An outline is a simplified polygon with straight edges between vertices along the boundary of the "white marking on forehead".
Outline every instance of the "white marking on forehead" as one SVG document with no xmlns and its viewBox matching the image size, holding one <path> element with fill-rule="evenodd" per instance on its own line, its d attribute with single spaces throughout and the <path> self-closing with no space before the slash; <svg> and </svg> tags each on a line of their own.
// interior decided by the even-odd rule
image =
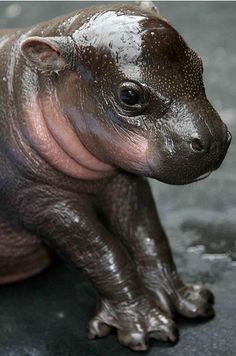
<svg viewBox="0 0 236 356">
<path fill-rule="evenodd" d="M 139 22 L 147 18 L 146 16 L 130 15 L 125 14 L 119 10 L 119 12 L 113 11 L 107 11 L 104 13 L 99 13 L 92 16 L 89 21 L 84 24 L 77 30 L 73 33 L 73 37 L 76 39 L 78 38 L 85 45 L 89 43 L 96 45 L 100 44 L 100 42 L 105 42 L 106 38 L 111 39 L 109 38 L 117 37 L 117 33 L 121 34 L 128 30 L 129 30 L 130 34 L 136 34 L 140 31 L 140 27 Z"/>
<path fill-rule="evenodd" d="M 141 33 L 143 29 L 141 23 L 143 21 L 148 18 L 148 15 L 142 15 L 128 14 L 121 11 L 107 11 L 103 13 L 99 13 L 92 16 L 89 21 L 73 33 L 73 37 L 76 43 L 85 48 L 104 48 L 112 54 L 116 62 L 134 62 L 140 55 L 142 51 L 142 38 Z"/>
</svg>

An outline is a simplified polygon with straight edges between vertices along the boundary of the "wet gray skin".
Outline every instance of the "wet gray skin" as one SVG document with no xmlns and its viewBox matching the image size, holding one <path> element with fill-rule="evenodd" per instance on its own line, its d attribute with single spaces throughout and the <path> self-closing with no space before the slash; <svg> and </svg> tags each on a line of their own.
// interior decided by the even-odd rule
<svg viewBox="0 0 236 356">
<path fill-rule="evenodd" d="M 1 173 L 0 177 L 2 206 L 0 244 L 0 284 L 24 279 L 41 271 L 50 263 L 50 254 L 42 243 L 46 243 L 76 268 L 82 268 L 89 276 L 98 292 L 99 300 L 95 313 L 88 326 L 89 338 L 105 336 L 114 326 L 118 331 L 118 341 L 134 350 L 147 350 L 149 336 L 159 340 L 177 341 L 177 330 L 173 320 L 175 312 L 191 318 L 213 316 L 213 295 L 200 284 L 186 285 L 178 275 L 165 233 L 159 221 L 148 182 L 141 176 L 152 177 L 169 184 L 187 184 L 203 178 L 219 167 L 226 153 L 232 138 L 227 128 L 206 98 L 202 77 L 202 62 L 167 21 L 160 16 L 154 7 L 121 4 L 89 8 L 24 30 L 0 31 L 0 102 L 1 138 L 0 147 Z"/>
</svg>

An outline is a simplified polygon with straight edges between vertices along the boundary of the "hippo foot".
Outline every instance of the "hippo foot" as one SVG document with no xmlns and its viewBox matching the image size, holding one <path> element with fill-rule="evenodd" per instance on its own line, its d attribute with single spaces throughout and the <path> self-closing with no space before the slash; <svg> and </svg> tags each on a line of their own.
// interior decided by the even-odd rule
<svg viewBox="0 0 236 356">
<path fill-rule="evenodd" d="M 191 318 L 202 317 L 206 318 L 210 318 L 214 316 L 214 311 L 213 306 L 214 298 L 212 293 L 208 289 L 203 286 L 199 284 L 194 284 L 190 285 L 183 285 L 179 290 L 175 291 L 176 298 L 174 303 L 177 312 L 184 316 Z"/>
<path fill-rule="evenodd" d="M 155 299 L 146 297 L 133 301 L 133 303 L 124 305 L 121 304 L 115 305 L 107 300 L 101 300 L 97 306 L 95 314 L 88 324 L 88 336 L 91 340 L 97 337 L 103 337 L 109 334 L 114 326 L 117 330 L 118 341 L 123 345 L 135 351 L 147 351 L 150 337 L 158 340 L 165 341 L 169 340 L 173 342 L 177 341 L 178 335 L 174 321 L 161 311 L 156 303 Z"/>
<path fill-rule="evenodd" d="M 175 311 L 184 316 L 190 318 L 195 318 L 199 317 L 210 318 L 214 316 L 214 308 L 213 310 L 214 297 L 212 293 L 206 288 L 200 284 L 193 284 L 189 285 L 183 283 L 177 274 L 173 274 L 172 278 L 168 277 L 161 281 L 150 282 L 146 283 L 149 289 L 153 291 L 156 294 L 160 308 L 172 318 Z"/>
</svg>

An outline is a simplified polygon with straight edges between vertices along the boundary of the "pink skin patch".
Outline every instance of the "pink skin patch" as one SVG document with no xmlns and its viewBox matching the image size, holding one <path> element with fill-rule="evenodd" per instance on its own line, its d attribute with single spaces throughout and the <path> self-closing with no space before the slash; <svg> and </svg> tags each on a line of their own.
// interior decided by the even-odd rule
<svg viewBox="0 0 236 356">
<path fill-rule="evenodd" d="M 119 166 L 126 170 L 131 172 L 143 174 L 148 175 L 150 169 L 148 165 L 147 158 L 148 140 L 143 137 L 133 133 L 122 137 L 118 136 L 115 137 L 113 146 L 115 146 L 116 152 L 116 159 L 120 162 Z"/>
<path fill-rule="evenodd" d="M 92 155 L 83 145 L 73 130 L 69 123 L 57 109 L 50 99 L 44 99 L 42 103 L 37 94 L 33 94 L 30 102 L 24 105 L 23 111 L 26 122 L 29 140 L 34 147 L 40 154 L 43 158 L 55 168 L 65 174 L 75 178 L 92 180 L 106 177 L 114 174 L 115 168 L 101 161 Z"/>
</svg>

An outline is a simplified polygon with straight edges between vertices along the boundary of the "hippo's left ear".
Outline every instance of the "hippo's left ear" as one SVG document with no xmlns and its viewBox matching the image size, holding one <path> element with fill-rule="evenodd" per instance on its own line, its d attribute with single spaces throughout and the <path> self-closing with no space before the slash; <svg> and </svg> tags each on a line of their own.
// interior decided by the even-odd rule
<svg viewBox="0 0 236 356">
<path fill-rule="evenodd" d="M 30 37 L 23 41 L 20 46 L 22 52 L 25 57 L 41 71 L 53 71 L 57 72 L 67 68 L 73 67 L 73 63 L 75 58 L 76 49 L 73 40 L 69 37 L 64 36 L 52 37 L 43 37 L 33 36 L 35 37 Z"/>
</svg>

